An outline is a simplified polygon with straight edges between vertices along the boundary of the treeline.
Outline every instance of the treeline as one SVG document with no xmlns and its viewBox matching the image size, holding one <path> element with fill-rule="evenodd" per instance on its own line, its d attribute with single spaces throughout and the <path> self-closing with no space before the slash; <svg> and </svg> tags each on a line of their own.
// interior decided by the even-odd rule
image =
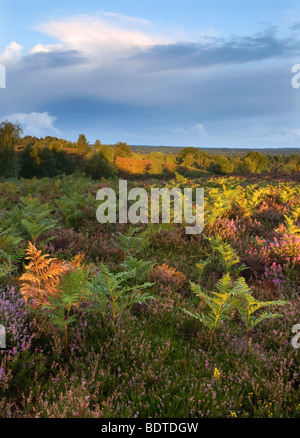
<svg viewBox="0 0 300 438">
<path fill-rule="evenodd" d="M 102 177 L 109 178 L 116 175 L 116 169 L 113 163 L 114 161 L 113 155 L 109 159 L 109 154 L 100 151 L 89 145 L 84 135 L 79 136 L 78 142 L 72 143 L 65 140 L 54 137 L 38 138 L 29 136 L 21 137 L 22 129 L 20 125 L 7 122 L 0 123 L 0 178 L 31 178 L 54 177 L 63 174 L 69 175 L 75 173 L 76 171 L 85 173 L 86 175 L 96 179 Z"/>
<path fill-rule="evenodd" d="M 160 152 L 140 153 L 134 153 L 126 143 L 120 141 L 114 145 L 103 144 L 98 140 L 91 146 L 83 134 L 79 135 L 77 142 L 72 142 L 54 137 L 39 138 L 28 136 L 21 137 L 22 129 L 20 125 L 7 122 L 0 123 L 0 178 L 9 178 L 13 177 L 28 178 L 54 177 L 63 174 L 71 174 L 77 171 L 82 172 L 96 180 L 102 177 L 109 178 L 120 174 L 160 176 L 168 176 L 178 172 L 190 177 L 209 173 L 222 175 L 231 174 L 242 174 L 272 172 L 288 172 L 300 171 L 300 154 L 295 154 L 288 156 L 278 154 L 268 156 L 255 151 L 249 152 L 243 155 L 209 154 L 205 151 L 190 147 L 181 149 L 177 154 Z"/>
<path fill-rule="evenodd" d="M 136 153 L 149 154 L 152 152 L 160 152 L 164 153 L 177 155 L 185 147 L 175 146 L 144 146 L 132 145 L 131 150 Z M 216 155 L 235 156 L 244 157 L 249 151 L 250 148 L 244 148 L 214 147 L 202 147 L 200 149 L 206 152 L 210 155 Z M 265 155 L 276 155 L 280 154 L 284 156 L 295 154 L 298 154 L 299 150 L 297 147 L 293 148 L 259 148 L 251 148 L 250 150 L 253 151 L 259 152 Z"/>
</svg>

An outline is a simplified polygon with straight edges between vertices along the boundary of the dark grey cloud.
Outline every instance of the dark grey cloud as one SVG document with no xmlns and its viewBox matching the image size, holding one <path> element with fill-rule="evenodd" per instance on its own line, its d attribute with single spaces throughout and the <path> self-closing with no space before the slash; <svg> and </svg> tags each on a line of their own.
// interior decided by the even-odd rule
<svg viewBox="0 0 300 438">
<path fill-rule="evenodd" d="M 198 42 L 179 42 L 153 46 L 149 48 L 142 47 L 133 55 L 123 55 L 114 59 L 115 67 L 123 69 L 131 68 L 131 70 L 152 72 L 174 70 L 181 70 L 193 68 L 207 68 L 216 66 L 237 65 L 268 60 L 292 57 L 300 54 L 300 39 L 294 31 L 300 30 L 300 22 L 295 24 L 289 29 L 293 31 L 290 37 L 283 38 L 278 36 L 278 30 L 276 26 L 272 26 L 263 32 L 248 36 L 233 36 L 227 39 L 221 38 L 205 38 Z M 113 67 L 110 57 L 106 57 L 102 60 L 100 52 L 98 60 L 96 56 L 89 56 L 76 50 L 57 50 L 46 52 L 39 52 L 22 57 L 21 66 L 25 71 L 34 68 L 41 68 L 57 69 L 69 66 L 90 65 L 106 70 L 106 65 Z"/>
<path fill-rule="evenodd" d="M 56 69 L 64 67 L 81 65 L 86 64 L 90 62 L 88 58 L 75 50 L 56 50 L 58 51 L 40 52 L 36 53 L 26 56 L 22 59 L 21 66 L 23 69 L 47 68 L 51 69 L 56 68 Z"/>
<path fill-rule="evenodd" d="M 217 65 L 230 65 L 247 63 L 279 58 L 287 57 L 300 52 L 300 43 L 299 38 L 294 37 L 286 38 L 279 38 L 277 35 L 277 28 L 273 27 L 263 32 L 251 36 L 239 37 L 234 36 L 228 40 L 222 39 L 212 38 L 199 42 L 184 42 L 165 45 L 157 45 L 141 52 L 133 57 L 133 60 L 141 62 L 145 69 L 181 69 L 203 67 L 205 68 Z"/>
</svg>

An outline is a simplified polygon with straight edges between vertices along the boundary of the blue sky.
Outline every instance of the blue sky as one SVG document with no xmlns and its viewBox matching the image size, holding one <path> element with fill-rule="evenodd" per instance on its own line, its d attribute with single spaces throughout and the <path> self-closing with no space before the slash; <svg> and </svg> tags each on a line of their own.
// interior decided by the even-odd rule
<svg viewBox="0 0 300 438">
<path fill-rule="evenodd" d="M 98 138 L 105 144 L 124 140 L 130 144 L 212 147 L 300 147 L 300 120 L 299 113 L 300 89 L 291 88 L 292 66 L 300 63 L 300 4 L 295 0 L 243 0 L 177 1 L 165 0 L 53 1 L 44 3 L 34 0 L 25 1 L 1 1 L 0 32 L 0 63 L 6 67 L 7 89 L 0 89 L 0 118 L 21 122 L 25 134 L 40 136 L 53 135 L 75 141 L 80 133 L 84 133 L 92 144 Z"/>
</svg>

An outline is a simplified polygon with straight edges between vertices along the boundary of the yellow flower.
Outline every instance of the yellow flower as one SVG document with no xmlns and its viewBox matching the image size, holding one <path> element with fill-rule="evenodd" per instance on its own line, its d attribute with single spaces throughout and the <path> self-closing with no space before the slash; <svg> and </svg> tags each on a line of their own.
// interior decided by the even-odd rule
<svg viewBox="0 0 300 438">
<path fill-rule="evenodd" d="M 220 373 L 218 369 L 219 368 L 215 368 L 214 370 L 214 374 L 213 376 L 216 382 L 220 381 Z"/>
<path fill-rule="evenodd" d="M 236 418 L 237 418 L 237 414 L 235 412 L 231 412 L 231 417 Z"/>
<path fill-rule="evenodd" d="M 267 410 L 267 414 L 269 418 L 273 417 L 273 412 L 271 412 L 272 406 L 272 402 L 267 403 L 266 401 L 265 403 L 265 407 Z"/>
</svg>

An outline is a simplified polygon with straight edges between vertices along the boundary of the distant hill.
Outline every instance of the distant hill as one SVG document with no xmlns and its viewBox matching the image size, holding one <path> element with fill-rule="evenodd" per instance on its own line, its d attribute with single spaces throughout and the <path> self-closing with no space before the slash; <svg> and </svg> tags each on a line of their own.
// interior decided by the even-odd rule
<svg viewBox="0 0 300 438">
<path fill-rule="evenodd" d="M 204 151 L 211 155 L 217 155 L 221 154 L 226 155 L 233 155 L 235 156 L 244 155 L 252 151 L 256 151 L 266 155 L 287 155 L 300 154 L 300 148 L 269 148 L 263 149 L 255 148 L 251 149 L 245 148 L 206 148 L 202 147 L 197 149 Z M 151 146 L 135 145 L 131 145 L 131 150 L 136 153 L 142 153 L 147 154 L 153 152 L 172 153 L 176 155 L 178 154 L 180 150 L 184 149 L 184 147 L 170 146 Z"/>
</svg>

